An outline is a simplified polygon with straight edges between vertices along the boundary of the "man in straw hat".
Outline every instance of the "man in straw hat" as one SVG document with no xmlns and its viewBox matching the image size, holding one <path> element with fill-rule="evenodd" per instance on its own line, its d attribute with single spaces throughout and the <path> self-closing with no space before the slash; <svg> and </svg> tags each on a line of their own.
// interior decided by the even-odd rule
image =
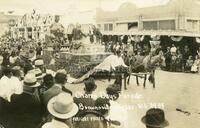
<svg viewBox="0 0 200 128">
<path fill-rule="evenodd" d="M 24 83 L 23 89 L 24 87 L 24 92 L 28 94 L 32 95 L 36 98 L 35 99 L 39 101 L 38 87 L 40 86 L 40 82 L 39 84 L 35 75 L 35 73 L 31 72 L 30 72 L 26 74 L 24 78 L 23 85 Z"/>
<path fill-rule="evenodd" d="M 39 68 L 34 68 L 36 69 L 33 69 L 29 71 L 28 72 L 28 73 L 32 73 L 36 75 L 35 76 L 37 80 L 38 83 L 42 84 L 43 80 L 43 77 L 47 74 L 43 73 L 42 72 Z"/>
<path fill-rule="evenodd" d="M 146 128 L 163 128 L 168 126 L 169 124 L 167 120 L 165 118 L 165 114 L 163 110 L 162 109 L 158 109 L 153 108 L 149 109 L 146 113 L 146 114 L 141 120 L 146 126 Z"/>
<path fill-rule="evenodd" d="M 50 114 L 54 117 L 51 122 L 46 123 L 41 127 L 44 128 L 68 128 L 72 127 L 72 124 L 71 119 L 78 111 L 78 106 L 75 104 L 71 95 L 67 93 L 60 93 L 60 94 L 52 98 L 48 103 L 47 107 Z"/>
<path fill-rule="evenodd" d="M 39 68 L 44 74 L 46 72 L 46 68 L 45 68 L 43 59 L 36 59 L 34 62 L 34 63 L 35 68 Z"/>
<path fill-rule="evenodd" d="M 9 121 L 13 122 L 11 125 L 11 127 L 21 128 L 25 127 L 30 128 L 35 128 L 41 121 L 41 106 L 39 101 L 39 97 L 36 90 L 37 90 L 40 85 L 37 81 L 35 74 L 31 73 L 29 73 L 25 75 L 23 83 L 23 90 L 24 92 L 20 95 L 16 95 L 12 97 L 11 108 L 9 112 L 10 119 Z M 16 118 L 13 118 L 14 117 Z"/>
</svg>

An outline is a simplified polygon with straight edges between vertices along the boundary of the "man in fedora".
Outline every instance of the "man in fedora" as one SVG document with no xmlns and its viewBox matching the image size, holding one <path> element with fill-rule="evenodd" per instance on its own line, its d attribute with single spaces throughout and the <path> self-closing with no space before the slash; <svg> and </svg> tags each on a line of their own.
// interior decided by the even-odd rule
<svg viewBox="0 0 200 128">
<path fill-rule="evenodd" d="M 50 121 L 52 122 L 48 122 L 43 125 L 42 128 L 71 128 L 72 126 L 72 122 L 71 120 L 74 115 L 78 112 L 78 107 L 74 102 L 72 96 L 70 94 L 66 93 L 63 92 L 56 96 L 51 99 L 50 100 L 48 103 L 47 108 L 49 112 L 53 117 L 54 118 Z"/>
<path fill-rule="evenodd" d="M 149 109 L 146 113 L 146 114 L 141 120 L 146 126 L 146 128 L 163 128 L 168 126 L 169 124 L 167 120 L 165 118 L 165 114 L 163 110 L 162 109 L 158 109 L 153 108 Z"/>
<path fill-rule="evenodd" d="M 34 73 L 29 73 L 25 75 L 23 83 L 23 93 L 20 95 L 16 95 L 12 97 L 11 108 L 9 112 L 10 116 L 9 122 L 13 122 L 11 123 L 11 127 L 20 128 L 24 127 L 31 128 L 35 128 L 41 121 L 41 106 L 38 98 L 37 91 L 35 91 L 40 85 L 37 81 L 37 80 Z M 16 118 L 13 118 L 14 117 Z"/>
</svg>

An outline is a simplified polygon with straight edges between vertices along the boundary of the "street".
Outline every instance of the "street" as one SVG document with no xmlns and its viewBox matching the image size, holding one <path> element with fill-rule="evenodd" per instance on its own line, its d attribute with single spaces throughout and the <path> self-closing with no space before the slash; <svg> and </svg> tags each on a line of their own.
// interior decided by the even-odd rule
<svg viewBox="0 0 200 128">
<path fill-rule="evenodd" d="M 164 72 L 166 71 L 157 70 L 155 75 L 156 79 L 156 88 L 154 89 L 152 84 L 147 81 L 145 90 L 142 85 L 143 81 L 144 80 L 140 79 L 140 86 L 137 86 L 136 81 L 134 76 L 132 76 L 130 81 L 130 85 L 128 85 L 128 90 L 123 90 L 118 101 L 128 112 L 128 128 L 145 128 L 145 125 L 141 121 L 141 119 L 149 108 L 154 107 L 160 108 L 164 109 L 166 118 L 170 124 L 167 128 L 199 128 L 200 124 L 200 104 L 199 100 L 200 92 L 199 85 L 200 87 L 200 74 L 180 73 Z M 100 80 L 95 82 L 98 86 L 94 94 L 103 95 L 105 92 L 105 88 L 110 84 L 112 84 L 112 80 L 109 84 L 108 80 Z M 67 88 L 71 89 L 75 94 L 83 92 L 83 84 L 79 85 L 68 85 Z M 119 115 L 120 117 L 120 112 Z"/>
</svg>

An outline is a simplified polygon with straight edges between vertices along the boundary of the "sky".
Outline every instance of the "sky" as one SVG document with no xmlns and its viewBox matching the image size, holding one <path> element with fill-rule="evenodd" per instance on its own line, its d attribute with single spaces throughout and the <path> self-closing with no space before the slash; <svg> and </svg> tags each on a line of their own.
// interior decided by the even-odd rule
<svg viewBox="0 0 200 128">
<path fill-rule="evenodd" d="M 125 2 L 131 2 L 135 4 L 139 7 L 144 7 L 148 6 L 161 5 L 165 4 L 170 0 L 0 0 L 0 11 L 14 11 L 16 15 L 17 14 L 23 14 L 29 12 L 30 12 L 34 9 L 38 10 L 38 12 L 43 13 L 51 13 L 60 14 L 64 13 L 68 10 L 72 10 L 75 9 L 79 11 L 82 11 L 95 9 L 100 7 L 105 10 L 113 11 L 118 9 L 121 4 Z"/>
</svg>

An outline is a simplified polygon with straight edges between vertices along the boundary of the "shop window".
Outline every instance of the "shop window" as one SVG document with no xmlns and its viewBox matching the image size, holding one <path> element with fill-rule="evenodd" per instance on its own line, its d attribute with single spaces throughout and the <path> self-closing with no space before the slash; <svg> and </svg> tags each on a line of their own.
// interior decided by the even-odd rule
<svg viewBox="0 0 200 128">
<path fill-rule="evenodd" d="M 161 20 L 163 21 L 159 21 L 159 30 L 175 30 L 175 20 Z"/>
<path fill-rule="evenodd" d="M 113 31 L 113 24 L 104 24 L 104 31 Z"/>
<path fill-rule="evenodd" d="M 157 21 L 144 21 L 143 24 L 143 29 L 146 30 L 158 30 L 158 25 Z"/>
<path fill-rule="evenodd" d="M 187 20 L 187 30 L 190 31 L 198 31 L 198 27 L 199 29 L 198 24 L 198 20 Z"/>
</svg>

